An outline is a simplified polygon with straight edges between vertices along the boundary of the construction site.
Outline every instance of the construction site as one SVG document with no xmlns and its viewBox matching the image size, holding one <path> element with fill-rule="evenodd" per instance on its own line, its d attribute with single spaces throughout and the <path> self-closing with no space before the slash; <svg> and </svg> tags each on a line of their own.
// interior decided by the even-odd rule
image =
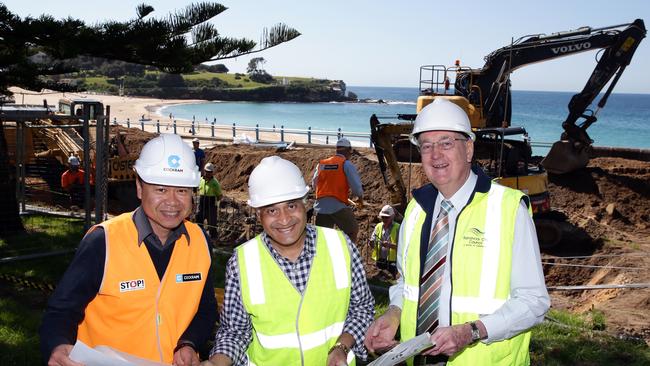
<svg viewBox="0 0 650 366">
<path fill-rule="evenodd" d="M 552 209 L 561 222 L 562 238 L 550 248 L 542 248 L 542 258 L 546 279 L 552 298 L 552 307 L 582 313 L 596 309 L 605 314 L 608 333 L 643 340 L 650 345 L 650 289 L 646 288 L 650 280 L 650 238 L 650 161 L 608 157 L 593 157 L 586 168 L 562 175 L 549 175 L 548 187 Z M 68 121 L 55 126 L 48 122 L 49 128 L 37 128 L 38 124 L 16 130 L 6 126 L 5 131 L 12 161 L 23 162 L 18 170 L 18 198 L 23 210 L 81 217 L 85 215 L 91 223 L 138 207 L 131 167 L 143 145 L 157 134 L 121 126 L 105 126 L 104 147 L 93 137 L 90 144 L 84 144 L 82 128 Z M 308 183 L 319 160 L 332 155 L 333 145 L 293 144 L 288 150 L 284 144 L 280 150 L 270 144 L 235 145 L 224 139 L 205 138 L 200 142 L 205 151 L 207 161 L 215 165 L 215 176 L 221 185 L 224 197 L 219 206 L 215 249 L 226 253 L 261 231 L 253 211 L 247 204 L 247 181 L 251 172 L 262 158 L 275 154 L 296 163 Z M 364 205 L 355 207 L 355 214 L 360 226 L 359 238 L 356 243 L 362 255 L 369 279 L 388 284 L 392 278 L 388 272 L 377 269 L 370 257 L 369 238 L 378 219 L 377 214 L 384 205 L 390 202 L 390 196 L 379 169 L 375 149 L 355 147 L 351 160 L 361 175 L 364 191 Z M 84 145 L 91 156 L 105 153 L 106 172 L 93 177 L 94 185 L 88 186 L 89 206 L 71 204 L 69 195 L 61 189 L 60 176 L 66 168 L 66 156 L 79 155 L 86 167 L 96 168 L 94 159 L 83 159 Z M 426 183 L 426 179 L 419 164 L 400 163 L 400 167 L 409 187 L 414 188 Z M 15 150 L 16 136 L 26 140 L 22 147 Z M 94 128 L 85 133 L 92 137 Z M 313 203 L 313 191 L 308 196 Z"/>
</svg>

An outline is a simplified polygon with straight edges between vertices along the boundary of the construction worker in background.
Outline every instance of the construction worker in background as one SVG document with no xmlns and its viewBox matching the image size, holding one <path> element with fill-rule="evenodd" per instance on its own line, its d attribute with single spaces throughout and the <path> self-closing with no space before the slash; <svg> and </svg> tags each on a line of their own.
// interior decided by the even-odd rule
<svg viewBox="0 0 650 366">
<path fill-rule="evenodd" d="M 389 205 L 385 205 L 378 215 L 381 221 L 375 226 L 371 240 L 373 246 L 372 259 L 375 260 L 378 268 L 388 270 L 394 277 L 397 272 L 396 266 L 397 252 L 397 239 L 400 225 L 394 221 L 395 213 L 394 209 Z"/>
<path fill-rule="evenodd" d="M 251 174 L 248 181 L 249 205 L 254 208 L 264 231 L 260 235 L 236 248 L 227 265 L 224 304 L 220 318 L 220 323 L 211 357 L 202 365 L 346 365 L 354 362 L 354 355 L 362 359 L 366 359 L 366 351 L 363 345 L 363 333 L 374 317 L 374 300 L 367 284 L 364 269 L 356 247 L 341 231 L 306 224 L 306 196 L 309 189 L 298 166 L 277 156 L 265 157 Z"/>
<path fill-rule="evenodd" d="M 80 161 L 78 157 L 74 156 L 70 156 L 68 159 L 68 169 L 61 175 L 61 186 L 64 191 L 68 193 L 70 205 L 75 205 L 76 206 L 80 204 L 82 200 L 82 196 L 84 181 L 85 171 L 80 168 Z"/>
<path fill-rule="evenodd" d="M 316 201 L 313 208 L 316 213 L 315 225 L 332 228 L 336 226 L 348 235 L 352 241 L 356 242 L 358 231 L 358 225 L 352 209 L 349 205 L 363 206 L 363 190 L 361 180 L 356 168 L 350 160 L 352 149 L 350 141 L 346 138 L 340 138 L 336 144 L 336 155 L 320 160 L 316 168 L 312 181 L 312 185 L 316 191 Z M 348 198 L 350 191 L 357 199 L 356 204 Z"/>
<path fill-rule="evenodd" d="M 444 99 L 437 98 L 417 115 L 410 140 L 419 148 L 422 159 L 422 167 L 430 183 L 415 190 L 406 210 L 399 237 L 397 267 L 401 275 L 396 285 L 390 287 L 390 305 L 387 311 L 373 323 L 366 335 L 366 345 L 370 351 L 392 346 L 397 328 L 401 330 L 401 341 L 405 341 L 429 331 L 432 346 L 414 359 L 409 359 L 408 364 L 490 365 L 529 365 L 530 328 L 542 321 L 551 303 L 544 280 L 539 249 L 528 197 L 523 192 L 496 184 L 478 168 L 471 165 L 475 138 L 467 115 L 462 108 Z"/>
<path fill-rule="evenodd" d="M 193 149 L 195 157 L 196 164 L 201 172 L 203 171 L 204 164 L 205 160 L 205 154 L 204 150 L 199 147 L 200 141 L 198 138 L 193 138 L 192 141 Z"/>
<path fill-rule="evenodd" d="M 198 190 L 199 198 L 199 206 L 198 213 L 196 217 L 196 222 L 202 226 L 207 218 L 208 227 L 208 231 L 212 240 L 215 240 L 217 236 L 217 230 L 218 204 L 222 196 L 222 191 L 219 183 L 214 176 L 214 164 L 208 162 L 204 167 L 204 174 L 200 181 Z"/>
<path fill-rule="evenodd" d="M 40 343 L 44 359 L 51 365 L 79 365 L 68 357 L 77 339 L 91 347 L 103 345 L 146 359 L 167 364 L 195 366 L 199 364 L 197 351 L 205 346 L 212 334 L 217 317 L 211 272 L 211 249 L 201 228 L 185 219 L 190 212 L 193 188 L 198 186 L 200 177 L 191 148 L 176 135 L 163 134 L 146 143 L 134 167 L 136 174 L 136 193 L 142 204 L 135 211 L 123 214 L 92 227 L 82 240 L 73 260 L 48 302 L 40 330 Z"/>
</svg>

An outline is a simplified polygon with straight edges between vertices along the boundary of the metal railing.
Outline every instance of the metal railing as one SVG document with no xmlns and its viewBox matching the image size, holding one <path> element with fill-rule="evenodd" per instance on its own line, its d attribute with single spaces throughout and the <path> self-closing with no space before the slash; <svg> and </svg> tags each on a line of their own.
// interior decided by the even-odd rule
<svg viewBox="0 0 650 366">
<path fill-rule="evenodd" d="M 172 120 L 168 122 L 162 122 L 159 120 L 140 120 L 133 122 L 128 118 L 123 123 L 114 118 L 111 124 L 124 126 L 128 128 L 134 127 L 138 127 L 143 131 L 147 131 L 159 133 L 164 132 L 169 132 L 183 136 L 193 136 L 202 135 L 209 138 L 226 138 L 228 139 L 237 137 L 238 133 L 247 132 L 254 132 L 256 141 L 262 141 L 261 134 L 275 134 L 279 136 L 279 142 L 286 142 L 287 135 L 294 135 L 305 136 L 305 141 L 309 144 L 333 144 L 339 139 L 344 136 L 358 142 L 368 142 L 368 146 L 372 147 L 369 132 L 363 132 L 343 131 L 340 127 L 336 130 L 317 130 L 310 127 L 306 129 L 288 128 L 281 124 L 279 128 L 274 125 L 271 127 L 260 127 L 258 123 L 254 126 L 237 125 L 235 122 L 230 125 L 216 124 L 216 121 L 208 122 L 204 122 L 177 120 Z M 211 131 L 208 137 L 200 133 L 202 129 Z"/>
<path fill-rule="evenodd" d="M 280 138 L 272 141 L 287 142 L 288 135 L 294 135 L 305 136 L 305 141 L 309 144 L 333 144 L 342 137 L 350 138 L 355 142 L 362 142 L 367 141 L 369 147 L 373 147 L 369 132 L 362 132 L 344 131 L 340 128 L 333 130 L 319 130 L 308 127 L 307 129 L 287 128 L 283 125 L 268 127 L 260 127 L 259 123 L 254 126 L 238 125 L 234 122 L 230 125 L 218 124 L 214 121 L 199 122 L 195 120 L 190 121 L 184 120 L 172 120 L 164 123 L 159 120 L 140 120 L 133 122 L 128 118 L 123 123 L 114 118 L 112 124 L 124 126 L 128 128 L 138 127 L 143 131 L 147 131 L 159 133 L 164 132 L 170 132 L 184 136 L 196 136 L 201 135 L 206 138 L 222 139 L 229 139 L 234 138 L 245 132 L 254 133 L 255 141 L 264 141 L 260 134 L 275 134 Z M 538 142 L 531 142 L 531 146 L 535 148 L 550 149 L 554 142 Z M 200 133 L 201 129 L 210 131 L 209 137 Z"/>
</svg>

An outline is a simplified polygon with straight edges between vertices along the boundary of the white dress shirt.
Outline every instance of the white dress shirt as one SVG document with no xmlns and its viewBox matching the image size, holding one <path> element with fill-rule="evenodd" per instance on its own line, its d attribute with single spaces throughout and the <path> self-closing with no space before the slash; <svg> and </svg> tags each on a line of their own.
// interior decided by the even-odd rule
<svg viewBox="0 0 650 366">
<path fill-rule="evenodd" d="M 480 315 L 480 319 L 486 328 L 489 337 L 482 342 L 490 343 L 510 338 L 541 322 L 550 305 L 550 298 L 546 288 L 536 232 L 534 223 L 528 212 L 526 205 L 522 202 L 517 212 L 515 226 L 512 259 L 512 269 L 510 298 L 497 310 L 493 314 Z M 440 202 L 444 199 L 450 200 L 453 206 L 449 214 L 449 224 L 450 240 L 452 239 L 458 214 L 468 201 L 476 184 L 477 176 L 474 172 L 470 172 L 470 176 L 461 188 L 450 198 L 442 197 L 442 192 L 437 195 L 432 217 L 434 221 L 440 210 Z M 439 312 L 439 326 L 449 326 L 451 286 L 449 266 L 445 264 Z M 401 265 L 402 261 L 402 253 L 401 246 L 406 244 L 399 241 L 398 248 L 397 268 L 400 274 L 398 282 L 389 289 L 390 304 L 402 308 L 404 282 Z M 447 249 L 447 257 L 451 251 L 451 244 Z M 400 230 L 405 229 L 403 224 Z"/>
</svg>

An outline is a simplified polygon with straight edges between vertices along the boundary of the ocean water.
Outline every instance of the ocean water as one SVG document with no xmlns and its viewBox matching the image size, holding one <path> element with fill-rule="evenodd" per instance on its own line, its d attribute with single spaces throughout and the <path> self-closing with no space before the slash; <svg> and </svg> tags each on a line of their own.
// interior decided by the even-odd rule
<svg viewBox="0 0 650 366">
<path fill-rule="evenodd" d="M 168 106 L 161 109 L 160 114 L 165 115 L 173 114 L 176 118 L 191 119 L 195 118 L 198 122 L 214 121 L 218 124 L 245 126 L 276 127 L 321 130 L 335 130 L 339 128 L 345 132 L 370 132 L 369 118 L 373 114 L 380 116 L 394 116 L 400 113 L 415 113 L 415 103 L 418 93 L 417 88 L 373 87 L 362 87 L 348 86 L 348 90 L 354 92 L 361 99 L 382 100 L 386 103 L 265 103 L 243 102 L 211 102 Z M 610 96 L 607 104 L 598 114 L 598 121 L 587 130 L 597 146 L 611 146 L 637 148 L 650 148 L 650 94 L 614 94 Z M 574 93 L 568 92 L 512 91 L 513 114 L 512 125 L 526 127 L 532 142 L 553 142 L 560 138 L 562 131 L 561 125 L 568 113 L 568 103 Z M 549 149 L 535 147 L 534 154 L 545 154 Z M 599 99 L 594 100 L 594 109 Z"/>
</svg>

